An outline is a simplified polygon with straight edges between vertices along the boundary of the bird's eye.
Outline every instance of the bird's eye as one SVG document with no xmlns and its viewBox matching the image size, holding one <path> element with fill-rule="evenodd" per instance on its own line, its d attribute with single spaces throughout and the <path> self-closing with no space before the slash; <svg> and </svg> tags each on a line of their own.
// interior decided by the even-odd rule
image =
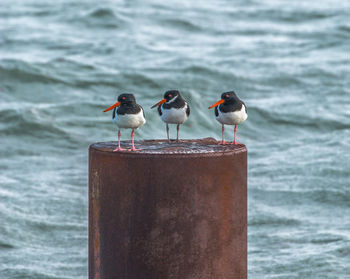
<svg viewBox="0 0 350 279">
<path fill-rule="evenodd" d="M 122 100 L 125 100 L 127 98 L 123 97 L 122 96 Z"/>
<path fill-rule="evenodd" d="M 167 95 L 170 97 L 172 97 L 172 94 Z"/>
<path fill-rule="evenodd" d="M 229 98 L 229 95 L 227 93 L 225 97 L 228 98 Z"/>
</svg>

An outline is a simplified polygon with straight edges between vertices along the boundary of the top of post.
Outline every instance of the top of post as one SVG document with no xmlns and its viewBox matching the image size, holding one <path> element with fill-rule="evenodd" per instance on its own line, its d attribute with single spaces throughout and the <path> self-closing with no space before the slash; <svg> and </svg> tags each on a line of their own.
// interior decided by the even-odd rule
<svg viewBox="0 0 350 279">
<path fill-rule="evenodd" d="M 100 142 L 90 145 L 90 150 L 94 150 L 102 152 L 108 152 L 121 155 L 134 155 L 138 156 L 143 155 L 191 155 L 201 156 L 206 155 L 213 156 L 217 155 L 247 152 L 246 146 L 243 144 L 233 144 L 219 145 L 217 141 L 213 138 L 205 138 L 204 139 L 182 140 L 178 142 L 172 140 L 169 144 L 167 140 L 153 140 L 135 141 L 136 147 L 142 149 L 138 151 L 129 151 L 131 145 L 131 141 L 122 141 L 122 147 L 127 149 L 123 151 L 112 152 L 117 147 L 117 142 Z"/>
</svg>

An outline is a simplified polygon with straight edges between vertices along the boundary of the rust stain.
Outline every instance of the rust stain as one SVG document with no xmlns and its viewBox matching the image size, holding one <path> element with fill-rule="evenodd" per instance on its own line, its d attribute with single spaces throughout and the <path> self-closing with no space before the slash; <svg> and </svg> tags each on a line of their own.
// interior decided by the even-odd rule
<svg viewBox="0 0 350 279">
<path fill-rule="evenodd" d="M 214 138 L 200 140 L 183 140 L 178 145 L 159 140 L 137 142 L 143 150 L 139 152 L 112 152 L 115 143 L 98 143 L 90 146 L 90 220 L 89 240 L 90 246 L 89 262 L 92 266 L 89 272 L 89 279 L 160 279 L 247 279 L 246 200 L 246 183 L 247 151 L 244 145 L 223 147 L 216 144 Z"/>
<path fill-rule="evenodd" d="M 92 226 L 93 236 L 92 234 L 93 240 L 93 245 L 94 267 L 94 273 L 93 278 L 96 279 L 101 279 L 100 272 L 101 268 L 100 247 L 101 247 L 100 242 L 99 218 L 100 214 L 99 199 L 99 192 L 100 182 L 99 175 L 97 171 L 94 171 L 92 175 L 92 186 L 91 184 L 92 189 L 91 193 L 92 193 L 91 201 L 92 205 Z"/>
</svg>

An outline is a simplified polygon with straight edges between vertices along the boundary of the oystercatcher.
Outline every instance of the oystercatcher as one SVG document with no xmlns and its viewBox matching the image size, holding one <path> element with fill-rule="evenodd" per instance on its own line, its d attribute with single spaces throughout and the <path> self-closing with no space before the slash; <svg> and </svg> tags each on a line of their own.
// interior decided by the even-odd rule
<svg viewBox="0 0 350 279">
<path fill-rule="evenodd" d="M 216 120 L 222 124 L 222 141 L 218 144 L 226 144 L 226 141 L 224 139 L 224 125 L 235 125 L 234 132 L 234 141 L 230 144 L 237 144 L 236 139 L 237 126 L 246 120 L 248 116 L 246 107 L 243 101 L 240 100 L 236 95 L 234 91 L 227 92 L 223 92 L 221 96 L 221 100 L 208 108 L 210 109 L 215 107 L 215 112 Z"/>
<path fill-rule="evenodd" d="M 119 151 L 123 150 L 120 145 L 120 140 L 121 134 L 120 129 L 125 128 L 132 129 L 131 138 L 132 136 L 132 146 L 130 151 L 141 150 L 135 148 L 134 143 L 134 131 L 146 123 L 144 112 L 142 107 L 136 103 L 134 95 L 125 93 L 118 96 L 118 100 L 115 104 L 103 111 L 105 112 L 114 109 L 112 118 L 118 127 L 118 148 L 112 151 Z"/>
<path fill-rule="evenodd" d="M 183 124 L 188 118 L 190 114 L 190 108 L 186 101 L 182 97 L 178 90 L 170 90 L 164 93 L 164 98 L 156 104 L 151 107 L 151 109 L 158 106 L 158 112 L 162 120 L 166 123 L 166 127 L 168 142 L 170 142 L 169 132 L 169 128 L 168 124 L 177 124 L 177 143 L 179 140 L 179 130 L 180 124 Z"/>
</svg>

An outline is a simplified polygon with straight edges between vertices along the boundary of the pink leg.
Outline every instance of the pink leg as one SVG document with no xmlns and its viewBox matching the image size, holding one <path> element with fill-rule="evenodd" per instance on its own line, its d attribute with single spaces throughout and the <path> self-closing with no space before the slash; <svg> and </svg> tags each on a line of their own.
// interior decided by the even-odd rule
<svg viewBox="0 0 350 279">
<path fill-rule="evenodd" d="M 224 124 L 222 124 L 222 141 L 218 143 L 222 145 L 228 144 L 227 143 L 224 139 Z"/>
<path fill-rule="evenodd" d="M 141 149 L 136 149 L 134 145 L 134 129 L 132 129 L 132 134 L 131 132 L 132 140 L 132 146 L 130 150 L 131 151 L 136 151 Z"/>
<path fill-rule="evenodd" d="M 177 124 L 177 138 L 176 142 L 179 142 L 179 130 L 180 124 Z"/>
<path fill-rule="evenodd" d="M 119 129 L 118 132 L 118 148 L 114 149 L 113 152 L 120 151 L 124 150 L 124 149 L 120 147 L 120 140 L 121 134 Z"/>
<path fill-rule="evenodd" d="M 172 142 L 170 140 L 169 131 L 169 127 L 167 123 L 166 124 L 166 129 L 167 133 L 168 143 Z"/>
<path fill-rule="evenodd" d="M 238 125 L 235 125 L 234 132 L 234 142 L 230 143 L 236 145 L 238 144 L 236 140 L 237 126 Z"/>
</svg>

